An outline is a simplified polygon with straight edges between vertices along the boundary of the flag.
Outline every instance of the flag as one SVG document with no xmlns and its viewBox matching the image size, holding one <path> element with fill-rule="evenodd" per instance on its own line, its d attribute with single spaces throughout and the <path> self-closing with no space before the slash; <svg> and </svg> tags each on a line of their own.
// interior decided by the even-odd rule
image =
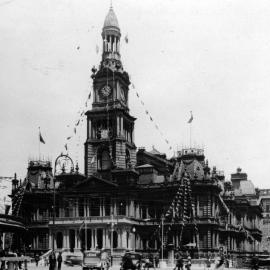
<svg viewBox="0 0 270 270">
<path fill-rule="evenodd" d="M 129 39 L 128 38 L 128 34 L 126 34 L 125 38 L 125 42 L 128 43 Z"/>
<path fill-rule="evenodd" d="M 93 164 L 95 161 L 95 156 L 93 156 L 91 160 L 90 164 Z"/>
<path fill-rule="evenodd" d="M 188 119 L 188 123 L 191 123 L 193 120 L 193 115 L 191 110 L 190 114 L 191 114 L 189 121 Z"/>
<path fill-rule="evenodd" d="M 80 233 L 85 224 L 85 222 L 84 220 L 79 228 L 79 233 Z"/>
<path fill-rule="evenodd" d="M 45 144 L 45 142 L 40 132 L 39 133 L 39 139 L 41 143 Z"/>
</svg>

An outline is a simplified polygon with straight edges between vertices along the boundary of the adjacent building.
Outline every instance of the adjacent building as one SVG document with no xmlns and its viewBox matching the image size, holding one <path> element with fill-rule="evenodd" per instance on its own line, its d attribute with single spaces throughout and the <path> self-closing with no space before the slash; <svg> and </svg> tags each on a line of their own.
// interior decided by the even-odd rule
<svg viewBox="0 0 270 270">
<path fill-rule="evenodd" d="M 262 236 L 261 247 L 263 252 L 265 252 L 269 253 L 270 249 L 270 189 L 261 189 L 257 192 L 259 192 L 259 203 L 262 207 L 263 211 L 263 217 L 261 223 Z"/>
</svg>

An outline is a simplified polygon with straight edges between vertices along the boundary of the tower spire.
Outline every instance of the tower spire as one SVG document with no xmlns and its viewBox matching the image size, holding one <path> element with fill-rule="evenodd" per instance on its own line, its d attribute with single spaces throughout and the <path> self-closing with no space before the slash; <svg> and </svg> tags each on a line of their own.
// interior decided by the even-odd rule
<svg viewBox="0 0 270 270">
<path fill-rule="evenodd" d="M 121 68 L 120 43 L 120 39 L 121 35 L 120 28 L 119 26 L 117 17 L 113 9 L 113 4 L 112 0 L 110 0 L 110 8 L 108 13 L 105 18 L 103 27 L 102 32 L 103 45 L 102 62 L 102 66 L 114 70 Z"/>
</svg>

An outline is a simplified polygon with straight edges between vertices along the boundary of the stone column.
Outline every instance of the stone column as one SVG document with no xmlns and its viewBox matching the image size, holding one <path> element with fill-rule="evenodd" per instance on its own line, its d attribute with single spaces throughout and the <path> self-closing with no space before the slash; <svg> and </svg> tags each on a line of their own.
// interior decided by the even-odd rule
<svg viewBox="0 0 270 270">
<path fill-rule="evenodd" d="M 53 248 L 52 247 L 52 238 L 51 231 L 49 231 L 49 249 Z"/>
<path fill-rule="evenodd" d="M 69 230 L 66 230 L 67 234 L 67 247 L 69 250 L 70 246 L 70 240 L 69 237 L 70 239 Z"/>
<path fill-rule="evenodd" d="M 199 196 L 197 194 L 197 201 L 196 199 L 197 205 L 196 204 L 197 209 L 197 216 L 199 216 Z"/>
<path fill-rule="evenodd" d="M 102 210 L 103 202 L 102 204 L 103 199 L 101 197 L 99 200 L 99 210 L 100 208 L 99 215 L 102 216 L 103 216 L 103 211 Z"/>
<path fill-rule="evenodd" d="M 122 229 L 122 248 L 127 248 L 127 231 L 124 229 Z"/>
<path fill-rule="evenodd" d="M 92 248 L 96 249 L 94 248 L 96 248 L 96 230 L 97 230 L 95 227 L 93 230 L 92 228 L 92 233 L 93 237 L 92 240 L 93 238 L 92 245 L 91 244 Z"/>
<path fill-rule="evenodd" d="M 90 138 L 91 140 L 92 136 L 92 124 L 90 118 L 88 121 L 88 138 Z"/>
<path fill-rule="evenodd" d="M 122 248 L 122 243 L 121 239 L 122 241 L 121 236 L 121 229 L 117 230 L 117 249 L 118 247 Z"/>
<path fill-rule="evenodd" d="M 80 232 L 78 229 L 77 234 L 77 247 L 80 251 L 81 249 L 81 241 L 80 236 Z"/>
<path fill-rule="evenodd" d="M 106 230 L 104 227 L 102 230 L 102 236 L 103 248 L 107 247 L 106 246 Z"/>
</svg>

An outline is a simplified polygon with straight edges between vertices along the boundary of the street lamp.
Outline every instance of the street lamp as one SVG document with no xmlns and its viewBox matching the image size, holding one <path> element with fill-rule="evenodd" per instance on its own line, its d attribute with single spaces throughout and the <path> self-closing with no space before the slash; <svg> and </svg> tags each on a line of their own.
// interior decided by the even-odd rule
<svg viewBox="0 0 270 270">
<path fill-rule="evenodd" d="M 134 253 L 136 250 L 136 228 L 135 225 L 132 229 L 132 231 L 134 235 Z"/>
</svg>

